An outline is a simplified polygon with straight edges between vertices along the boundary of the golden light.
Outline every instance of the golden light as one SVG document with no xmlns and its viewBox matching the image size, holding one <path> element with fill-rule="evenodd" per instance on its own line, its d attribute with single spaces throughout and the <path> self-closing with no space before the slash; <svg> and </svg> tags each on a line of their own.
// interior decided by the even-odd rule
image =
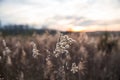
<svg viewBox="0 0 120 80">
<path fill-rule="evenodd" d="M 81 26 L 74 26 L 76 27 L 72 27 L 67 30 L 70 32 L 85 32 L 86 30 L 86 28 Z"/>
<path fill-rule="evenodd" d="M 120 24 L 109 24 L 111 25 L 106 25 L 102 26 L 104 25 L 100 26 L 102 25 L 98 25 L 84 26 L 74 26 L 72 25 L 71 27 L 70 25 L 67 31 L 72 32 L 88 32 L 101 31 L 120 31 Z"/>
</svg>

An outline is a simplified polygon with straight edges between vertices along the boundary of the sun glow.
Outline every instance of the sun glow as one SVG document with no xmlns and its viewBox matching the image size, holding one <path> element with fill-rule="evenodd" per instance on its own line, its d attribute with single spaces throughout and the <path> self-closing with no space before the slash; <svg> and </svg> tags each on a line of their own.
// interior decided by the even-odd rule
<svg viewBox="0 0 120 80">
<path fill-rule="evenodd" d="M 86 31 L 86 28 L 81 26 L 77 26 L 69 28 L 69 30 L 67 31 L 74 32 L 82 32 Z"/>
<path fill-rule="evenodd" d="M 120 31 L 120 25 L 118 24 L 113 24 L 113 25 L 99 26 L 99 25 L 85 26 L 71 26 L 70 29 L 69 27 L 67 31 L 72 32 L 88 32 L 101 31 Z"/>
</svg>

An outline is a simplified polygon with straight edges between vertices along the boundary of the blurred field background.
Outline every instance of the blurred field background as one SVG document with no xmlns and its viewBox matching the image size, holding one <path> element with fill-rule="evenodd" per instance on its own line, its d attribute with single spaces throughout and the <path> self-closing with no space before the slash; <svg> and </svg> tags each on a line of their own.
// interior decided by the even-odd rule
<svg viewBox="0 0 120 80">
<path fill-rule="evenodd" d="M 64 59 L 68 62 L 68 66 L 64 65 L 65 66 L 64 70 L 66 75 L 62 76 L 64 74 L 60 74 L 57 68 L 61 67 L 60 66 L 59 63 L 60 63 L 56 58 L 51 56 L 49 58 L 51 59 L 47 59 L 50 53 L 52 54 L 55 49 L 56 44 L 61 34 L 57 32 L 54 34 L 49 33 L 49 31 L 47 31 L 42 35 L 35 33 L 30 36 L 15 35 L 17 36 L 10 35 L 6 36 L 1 36 L 0 39 L 0 80 L 119 80 L 120 78 L 120 37 L 118 33 L 118 31 L 116 34 L 112 32 L 100 32 L 99 34 L 93 35 L 89 33 L 83 33 L 85 32 L 77 33 L 73 33 L 75 32 L 69 33 L 63 33 L 65 36 L 65 34 L 69 36 L 71 38 L 75 40 L 72 44 L 68 50 L 70 55 Z M 31 40 L 32 41 L 36 44 L 38 51 L 41 54 L 36 58 L 33 57 L 33 51 L 32 53 L 33 48 L 31 44 Z M 76 65 L 81 65 L 77 67 L 80 68 L 77 73 L 72 73 L 71 69 L 72 67 L 72 63 L 76 63 Z M 6 44 L 6 45 L 9 49 L 8 53 L 3 53 L 6 49 L 4 46 L 3 40 L 5 40 Z M 67 70 L 66 66 L 67 67 L 69 68 Z"/>
</svg>

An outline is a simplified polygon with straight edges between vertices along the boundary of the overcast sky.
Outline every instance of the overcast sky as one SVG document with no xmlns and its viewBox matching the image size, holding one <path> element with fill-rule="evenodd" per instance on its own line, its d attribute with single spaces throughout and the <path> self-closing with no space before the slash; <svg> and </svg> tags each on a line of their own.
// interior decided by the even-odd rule
<svg viewBox="0 0 120 80">
<path fill-rule="evenodd" d="M 18 24 L 26 23 L 31 24 L 36 23 L 34 24 L 39 24 L 43 23 L 46 19 L 51 18 L 55 16 L 72 16 L 83 17 L 89 20 L 97 20 L 106 21 L 111 20 L 115 21 L 120 20 L 120 0 L 0 0 L 0 20 L 4 23 L 20 23 Z"/>
</svg>

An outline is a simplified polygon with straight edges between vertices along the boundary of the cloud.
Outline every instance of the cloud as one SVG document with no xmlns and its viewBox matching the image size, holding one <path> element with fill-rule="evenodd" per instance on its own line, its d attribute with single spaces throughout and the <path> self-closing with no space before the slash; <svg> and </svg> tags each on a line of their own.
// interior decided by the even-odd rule
<svg viewBox="0 0 120 80">
<path fill-rule="evenodd" d="M 0 10 L 0 19 L 5 22 L 16 23 L 29 23 L 34 24 L 32 23 L 38 24 L 43 23 L 47 18 L 57 16 L 55 15 L 62 16 L 73 16 L 84 17 L 92 21 L 103 20 L 103 21 L 108 20 L 115 20 L 120 19 L 120 15 L 119 17 L 120 11 L 120 0 L 43 0 L 45 1 L 41 0 L 0 0 L 1 1 Z M 87 24 L 91 24 L 93 23 L 89 21 L 85 23 Z M 86 22 L 81 23 L 82 24 Z"/>
</svg>

